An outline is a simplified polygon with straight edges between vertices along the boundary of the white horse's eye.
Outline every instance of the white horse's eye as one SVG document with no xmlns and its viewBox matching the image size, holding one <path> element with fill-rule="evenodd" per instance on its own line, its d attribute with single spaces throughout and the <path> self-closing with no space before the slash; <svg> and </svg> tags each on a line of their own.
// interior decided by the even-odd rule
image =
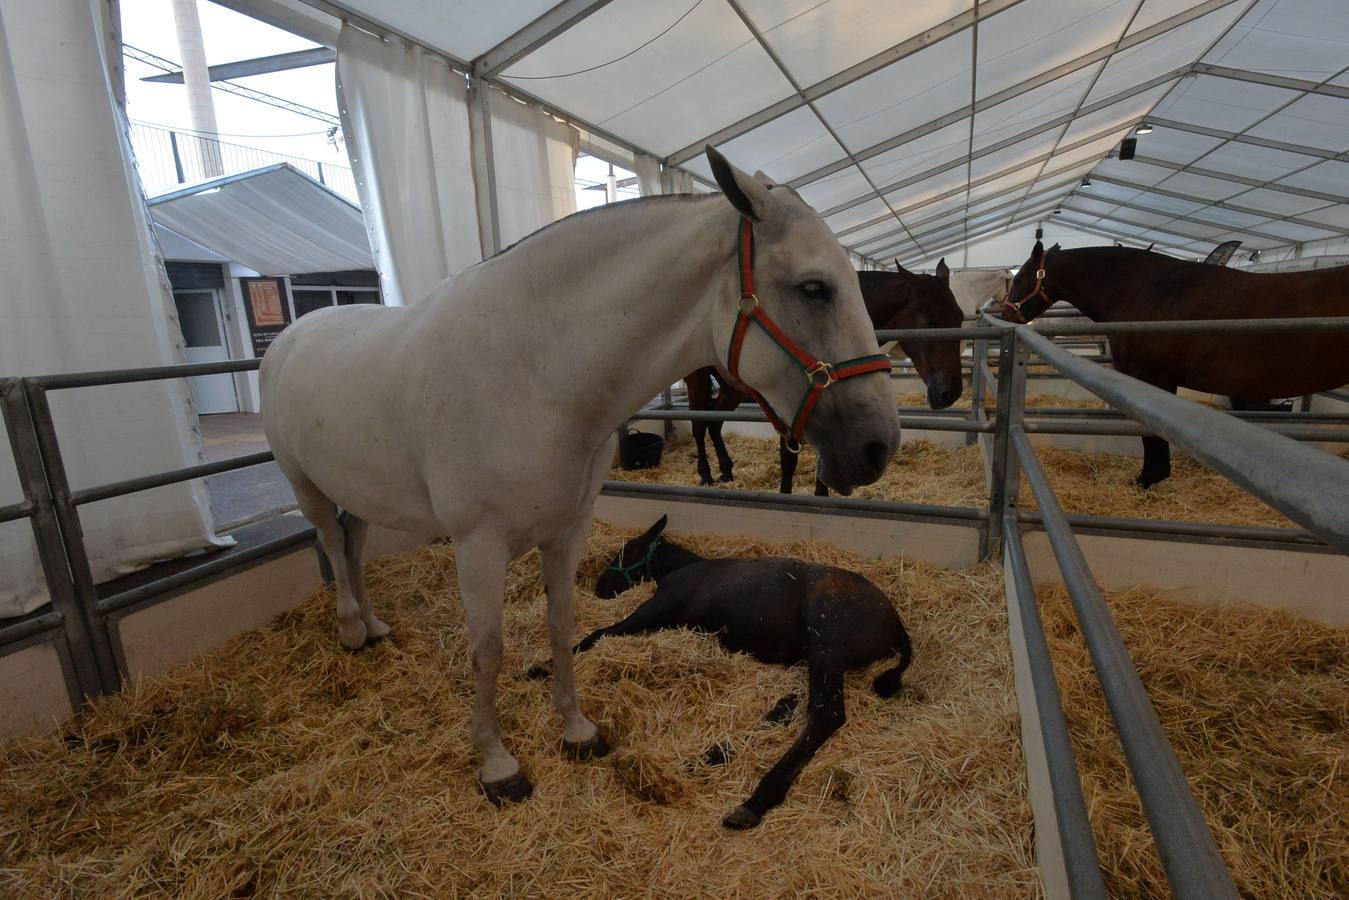
<svg viewBox="0 0 1349 900">
<path fill-rule="evenodd" d="M 798 288 L 803 295 L 812 300 L 825 301 L 832 299 L 833 293 L 830 287 L 826 284 L 817 280 L 810 280 L 800 284 Z"/>
</svg>

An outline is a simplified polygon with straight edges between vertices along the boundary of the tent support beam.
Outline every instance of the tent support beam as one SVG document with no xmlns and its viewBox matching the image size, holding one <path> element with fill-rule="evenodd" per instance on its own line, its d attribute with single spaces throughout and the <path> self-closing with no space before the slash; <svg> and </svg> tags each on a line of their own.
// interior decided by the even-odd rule
<svg viewBox="0 0 1349 900">
<path fill-rule="evenodd" d="M 1339 152 L 1241 133 L 1237 133 L 1151 116 L 1148 120 L 1152 125 L 1193 134 L 1217 138 L 1230 142 L 1235 142 L 1330 160 L 1349 160 L 1349 152 Z"/>
<path fill-rule="evenodd" d="M 532 21 L 473 61 L 473 76 L 480 78 L 491 78 L 540 47 L 568 30 L 608 4 L 612 0 L 563 0 L 547 12 Z"/>
<path fill-rule="evenodd" d="M 1319 94 L 1349 100 L 1349 87 L 1314 81 L 1256 72 L 1212 64 L 1198 62 L 1193 65 L 1194 73 L 1205 75 L 1286 89 L 1304 93 Z"/>
<path fill-rule="evenodd" d="M 1137 162 L 1177 172 L 1185 172 L 1227 182 L 1325 201 L 1327 203 L 1349 204 L 1349 196 L 1342 196 L 1314 190 L 1285 185 L 1272 181 L 1263 181 L 1234 174 L 1188 165 L 1184 165 L 1153 157 L 1135 156 Z"/>
</svg>

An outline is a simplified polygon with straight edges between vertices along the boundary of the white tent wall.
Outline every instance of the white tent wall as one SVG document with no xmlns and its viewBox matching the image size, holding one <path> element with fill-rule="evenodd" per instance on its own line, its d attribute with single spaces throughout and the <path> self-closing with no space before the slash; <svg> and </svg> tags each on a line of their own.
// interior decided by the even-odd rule
<svg viewBox="0 0 1349 900">
<path fill-rule="evenodd" d="M 580 137 L 576 129 L 533 107 L 493 90 L 490 98 L 492 151 L 501 246 L 506 247 L 542 227 L 576 211 L 575 184 L 575 163 Z"/>
<path fill-rule="evenodd" d="M 948 252 L 944 256 L 948 266 L 958 269 L 968 268 L 1002 267 L 1015 269 L 1021 266 L 1029 256 L 1035 241 L 1036 223 L 1027 223 L 996 235 L 972 242 L 964 247 Z M 1047 221 L 1043 226 L 1043 242 L 1047 247 L 1057 243 L 1064 249 L 1089 246 L 1099 246 L 1111 243 L 1111 239 Z M 917 271 L 933 271 L 940 257 L 934 257 L 907 268 Z"/>
<path fill-rule="evenodd" d="M 662 193 L 662 179 L 659 161 L 646 154 L 635 154 L 633 164 L 633 170 L 637 178 L 640 195 L 645 197 Z"/>
<path fill-rule="evenodd" d="M 438 282 L 482 259 L 473 176 L 466 80 L 442 59 L 420 47 L 383 39 L 346 25 L 339 36 L 336 72 L 339 109 L 366 225 L 387 304 L 403 305 L 425 297 Z"/>
<path fill-rule="evenodd" d="M 0 374 L 19 375 L 183 363 L 186 359 L 168 284 L 154 241 L 105 69 L 99 5 L 85 0 L 0 0 L 0 191 L 6 210 L 0 218 L 0 280 L 5 286 L 0 315 Z M 75 489 L 200 463 L 200 441 L 187 384 L 182 380 L 64 391 L 52 395 L 54 420 L 70 482 Z M 215 536 L 205 485 L 196 481 L 89 505 L 80 510 L 84 536 L 96 580 L 103 580 L 201 548 L 226 543 Z M 20 615 L 48 601 L 26 521 L 0 528 L 0 616 Z M 6 451 L 0 459 L 0 503 L 16 501 L 20 492 L 12 458 Z"/>
</svg>

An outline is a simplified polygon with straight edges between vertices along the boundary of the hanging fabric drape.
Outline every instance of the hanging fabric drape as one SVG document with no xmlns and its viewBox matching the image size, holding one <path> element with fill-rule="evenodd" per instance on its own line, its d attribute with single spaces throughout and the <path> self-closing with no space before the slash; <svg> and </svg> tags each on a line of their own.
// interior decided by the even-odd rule
<svg viewBox="0 0 1349 900">
<path fill-rule="evenodd" d="M 399 305 L 417 302 L 446 277 L 481 260 L 474 187 L 466 81 L 439 58 L 419 47 L 386 41 L 351 26 L 344 26 L 339 37 L 336 71 L 339 109 L 366 225 L 387 304 Z"/>
<path fill-rule="evenodd" d="M 106 73 L 101 24 L 88 0 L 0 0 L 0 198 L 0 281 L 5 287 L 0 313 L 0 375 L 22 375 L 185 363 L 182 338 L 125 137 L 125 123 L 115 104 Z M 70 481 L 76 489 L 200 463 L 200 436 L 185 380 L 60 391 L 51 394 L 54 422 Z M 79 513 L 94 577 L 99 582 L 204 547 L 230 543 L 216 538 L 204 483 L 193 481 L 83 506 Z M 49 600 L 27 521 L 0 526 L 0 616 L 20 615 Z M 19 484 L 11 454 L 0 451 L 0 505 L 20 499 Z"/>
<path fill-rule="evenodd" d="M 662 193 L 694 193 L 694 182 L 692 176 L 683 170 L 672 168 L 667 168 L 661 173 Z"/>
<path fill-rule="evenodd" d="M 575 163 L 580 137 L 576 129 L 532 107 L 511 98 L 492 88 L 490 98 L 492 143 L 501 245 L 506 247 L 540 228 L 576 211 L 575 186 Z"/>
<path fill-rule="evenodd" d="M 634 158 L 634 171 L 637 178 L 640 195 L 644 197 L 662 193 L 662 175 L 659 162 L 654 158 L 645 154 L 637 153 Z"/>
</svg>

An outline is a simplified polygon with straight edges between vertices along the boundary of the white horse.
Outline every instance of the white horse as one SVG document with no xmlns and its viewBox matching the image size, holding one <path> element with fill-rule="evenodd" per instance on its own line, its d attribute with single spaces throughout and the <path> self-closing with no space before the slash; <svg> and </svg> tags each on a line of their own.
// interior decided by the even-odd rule
<svg viewBox="0 0 1349 900">
<path fill-rule="evenodd" d="M 849 259 L 823 221 L 792 191 L 738 171 L 709 147 L 706 153 L 724 195 L 652 197 L 574 215 L 442 283 L 418 304 L 403 308 L 352 306 L 315 311 L 286 330 L 270 347 L 260 367 L 264 425 L 273 453 L 334 567 L 339 641 L 354 650 L 389 632 L 370 607 L 362 576 L 362 549 L 369 522 L 418 533 L 449 536 L 455 544 L 476 688 L 471 737 L 481 757 L 479 779 L 492 802 L 525 799 L 532 787 L 501 740 L 494 693 L 501 661 L 504 578 L 509 562 L 534 547 L 541 548 L 553 663 L 552 700 L 562 719 L 564 748 L 579 758 L 603 755 L 610 749 L 581 710 L 573 683 L 572 649 L 574 576 L 590 528 L 593 505 L 613 456 L 615 431 L 628 415 L 685 373 L 713 364 L 735 372 L 729 344 L 741 311 L 755 308 L 740 287 L 748 277 L 758 290 L 759 308 L 815 358 L 835 361 L 878 353 L 877 345 Z M 899 445 L 899 424 L 887 375 L 870 373 L 820 392 L 804 434 L 820 450 L 820 478 L 841 493 L 876 480 Z M 738 357 L 739 375 L 785 416 L 801 404 L 812 377 L 833 384 L 827 369 L 810 374 L 761 328 L 749 328 Z M 752 223 L 753 256 L 744 276 L 737 261 L 744 219 Z"/>
<path fill-rule="evenodd" d="M 951 274 L 949 286 L 958 304 L 967 317 L 976 315 L 978 309 L 985 301 L 992 299 L 1001 302 L 1007 298 L 1013 276 L 1010 269 L 965 269 L 955 271 Z"/>
</svg>

